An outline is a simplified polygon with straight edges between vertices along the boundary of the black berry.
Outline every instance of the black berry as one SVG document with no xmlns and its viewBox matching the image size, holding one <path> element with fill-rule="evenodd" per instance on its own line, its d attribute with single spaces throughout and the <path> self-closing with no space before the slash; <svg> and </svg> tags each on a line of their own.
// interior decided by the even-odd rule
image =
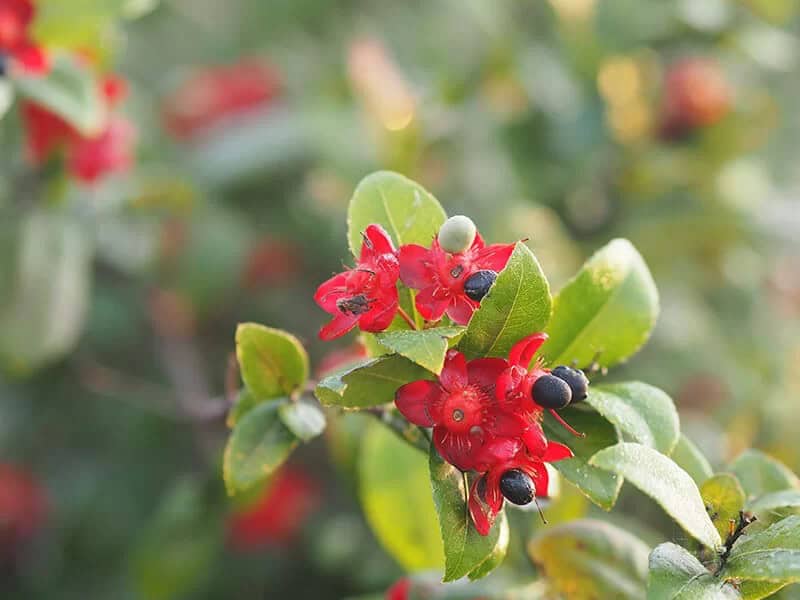
<svg viewBox="0 0 800 600">
<path fill-rule="evenodd" d="M 587 397 L 589 381 L 583 371 L 569 367 L 570 366 L 561 365 L 553 369 L 551 373 L 554 376 L 566 382 L 570 388 L 572 393 L 572 402 L 578 402 L 583 400 Z"/>
<path fill-rule="evenodd" d="M 500 490 L 504 497 L 515 505 L 526 505 L 533 501 L 535 494 L 535 488 L 532 479 L 525 473 L 517 469 L 512 469 L 503 474 L 500 481 Z"/>
<path fill-rule="evenodd" d="M 534 402 L 547 409 L 560 409 L 566 407 L 570 402 L 572 398 L 572 393 L 569 385 L 564 380 L 552 375 L 543 375 L 534 382 L 531 392 Z"/>
<path fill-rule="evenodd" d="M 486 295 L 497 277 L 497 273 L 491 270 L 482 270 L 474 273 L 468 277 L 464 283 L 464 293 L 471 299 L 478 302 Z"/>
</svg>

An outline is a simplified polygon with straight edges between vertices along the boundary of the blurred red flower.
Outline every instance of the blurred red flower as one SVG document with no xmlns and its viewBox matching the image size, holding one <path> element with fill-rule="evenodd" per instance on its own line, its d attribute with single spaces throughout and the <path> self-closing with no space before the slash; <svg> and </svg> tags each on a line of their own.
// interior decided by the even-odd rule
<svg viewBox="0 0 800 600">
<path fill-rule="evenodd" d="M 390 587 L 387 591 L 385 597 L 386 600 L 408 600 L 409 593 L 411 585 L 411 580 L 408 578 L 401 578 Z"/>
<path fill-rule="evenodd" d="M 24 71 L 31 73 L 41 73 L 47 70 L 48 66 L 47 58 L 43 50 L 33 42 L 30 36 L 29 28 L 35 16 L 35 9 L 32 0 L 0 0 L 0 67 L 5 58 L 9 58 Z"/>
<path fill-rule="evenodd" d="M 0 463 L 0 559 L 12 554 L 19 545 L 30 539 L 42 525 L 46 517 L 47 511 L 47 503 L 45 490 L 41 486 L 29 473 L 17 467 L 7 464 Z"/>
<path fill-rule="evenodd" d="M 732 92 L 719 65 L 712 60 L 703 58 L 687 58 L 676 62 L 668 68 L 664 81 L 661 122 L 661 135 L 666 138 L 681 136 L 695 129 L 712 125 L 721 120 L 730 110 Z"/>
<path fill-rule="evenodd" d="M 234 512 L 229 518 L 227 524 L 229 545 L 237 551 L 253 551 L 270 544 L 285 545 L 292 540 L 308 517 L 318 507 L 320 490 L 318 483 L 303 471 L 292 467 L 284 467 L 275 476 L 255 502 Z"/>
<path fill-rule="evenodd" d="M 242 285 L 249 290 L 254 290 L 258 288 L 284 284 L 291 280 L 302 268 L 302 248 L 288 241 L 272 238 L 263 238 L 251 249 L 246 259 L 242 276 Z"/>
<path fill-rule="evenodd" d="M 231 65 L 207 67 L 198 70 L 187 78 L 165 101 L 163 107 L 163 118 L 167 131 L 178 139 L 187 140 L 209 129 L 230 116 L 268 105 L 282 94 L 281 78 L 278 70 L 258 59 L 250 58 Z"/>
<path fill-rule="evenodd" d="M 336 349 L 325 354 L 317 367 L 317 378 L 320 379 L 335 371 L 348 366 L 368 357 L 367 348 L 358 341 L 346 347 Z"/>
</svg>

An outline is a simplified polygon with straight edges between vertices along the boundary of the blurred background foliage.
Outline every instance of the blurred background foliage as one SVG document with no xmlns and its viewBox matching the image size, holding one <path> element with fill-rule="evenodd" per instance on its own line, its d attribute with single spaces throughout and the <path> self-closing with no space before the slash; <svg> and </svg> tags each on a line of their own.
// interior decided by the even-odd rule
<svg viewBox="0 0 800 600">
<path fill-rule="evenodd" d="M 800 469 L 800 377 L 800 176 L 797 140 L 800 135 L 800 2 L 794 0 L 604 0 L 385 2 L 294 0 L 38 0 L 34 36 L 50 51 L 88 54 L 100 69 L 125 77 L 130 92 L 121 109 L 137 130 L 137 158 L 129 170 L 89 184 L 70 178 L 56 159 L 34 168 L 25 155 L 25 122 L 5 82 L 0 89 L 4 112 L 0 124 L 0 451 L 0 506 L 22 522 L 0 537 L 0 596 L 11 598 L 334 598 L 383 593 L 402 573 L 370 533 L 356 499 L 360 416 L 332 420 L 326 439 L 304 448 L 258 498 L 228 500 L 220 480 L 221 446 L 225 438 L 225 379 L 237 321 L 257 321 L 294 331 L 307 343 L 315 365 L 325 357 L 315 333 L 326 317 L 312 304 L 313 290 L 345 261 L 345 206 L 358 179 L 378 168 L 395 169 L 425 184 L 452 214 L 470 214 L 492 241 L 527 238 L 557 289 L 593 250 L 615 236 L 630 237 L 650 265 L 660 291 L 663 314 L 646 350 L 610 378 L 636 378 L 661 386 L 677 400 L 684 429 L 718 468 L 752 445 Z M 652 542 L 679 536 L 653 502 L 627 489 L 617 511 L 603 516 Z M 524 549 L 525 535 L 540 526 L 535 513 L 513 511 L 511 556 L 489 582 L 528 582 L 536 576 Z M 546 510 L 551 523 L 596 513 L 581 495 L 567 485 Z M 350 339 L 328 365 L 357 354 Z"/>
</svg>

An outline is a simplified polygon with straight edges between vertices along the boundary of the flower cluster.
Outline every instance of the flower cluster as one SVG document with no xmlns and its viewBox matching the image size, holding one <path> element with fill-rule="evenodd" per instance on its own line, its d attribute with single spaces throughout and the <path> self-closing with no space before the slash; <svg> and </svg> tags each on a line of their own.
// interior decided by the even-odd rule
<svg viewBox="0 0 800 600">
<path fill-rule="evenodd" d="M 29 31 L 35 15 L 35 9 L 32 0 L 1 0 L 0 5 L 0 77 L 10 68 L 18 68 L 27 73 L 41 73 L 47 71 L 48 63 L 45 53 L 32 39 Z"/>
<path fill-rule="evenodd" d="M 547 338 L 545 333 L 536 333 L 521 340 L 511 349 L 508 358 L 480 358 L 469 361 L 458 350 L 449 350 L 439 381 L 421 380 L 405 384 L 397 390 L 395 400 L 398 410 L 414 425 L 433 428 L 433 443 L 442 458 L 462 471 L 473 471 L 477 473 L 470 491 L 469 507 L 474 525 L 480 534 L 487 535 L 505 499 L 520 505 L 528 504 L 538 497 L 548 496 L 548 473 L 544 464 L 571 457 L 570 448 L 545 438 L 541 423 L 544 410 L 548 410 L 573 433 L 578 435 L 554 411 L 585 397 L 588 382 L 582 372 L 562 365 L 552 370 L 544 368 L 540 360 L 534 360 L 535 354 Z"/>
<path fill-rule="evenodd" d="M 396 248 L 386 231 L 380 225 L 372 224 L 365 231 L 360 255 L 355 267 L 337 275 L 320 285 L 315 296 L 318 305 L 334 317 L 320 332 L 320 339 L 329 340 L 345 334 L 357 325 L 363 331 L 378 332 L 386 329 L 398 314 L 412 325 L 412 320 L 398 304 L 398 281 L 408 288 L 416 290 L 415 301 L 416 311 L 429 323 L 440 321 L 445 315 L 455 324 L 466 325 L 493 283 L 497 275 L 505 266 L 514 248 L 514 244 L 487 245 L 469 220 L 467 227 L 455 217 L 447 221 L 429 249 L 413 243 Z"/>
</svg>

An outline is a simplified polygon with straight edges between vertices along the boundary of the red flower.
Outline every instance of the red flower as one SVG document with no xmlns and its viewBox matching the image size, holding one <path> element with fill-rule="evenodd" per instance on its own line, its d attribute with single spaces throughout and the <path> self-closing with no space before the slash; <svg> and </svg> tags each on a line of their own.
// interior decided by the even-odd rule
<svg viewBox="0 0 800 600">
<path fill-rule="evenodd" d="M 730 109 L 731 99 L 730 88 L 719 66 L 713 61 L 700 58 L 687 58 L 679 61 L 670 66 L 665 77 L 661 122 L 661 135 L 666 138 L 676 137 L 698 128 L 712 125 L 722 119 Z"/>
<path fill-rule="evenodd" d="M 336 275 L 319 286 L 314 298 L 318 305 L 333 316 L 333 320 L 320 330 L 319 337 L 323 340 L 329 340 L 342 336 L 357 325 L 364 331 L 377 332 L 386 329 L 391 323 L 398 309 L 398 294 L 396 284 L 399 274 L 398 259 L 391 239 L 381 226 L 373 224 L 367 227 L 365 232 L 360 257 L 355 268 Z"/>
<path fill-rule="evenodd" d="M 25 71 L 33 73 L 41 73 L 47 70 L 48 64 L 46 56 L 42 49 L 33 43 L 29 34 L 29 28 L 34 18 L 35 9 L 31 0 L 0 0 L 0 67 L 4 58 L 8 56 Z"/>
<path fill-rule="evenodd" d="M 509 426 L 503 415 L 492 409 L 495 404 L 492 394 L 497 377 L 506 366 L 506 361 L 496 358 L 484 358 L 467 362 L 461 352 L 450 350 L 438 381 L 420 380 L 403 385 L 396 391 L 395 400 L 397 408 L 410 422 L 423 427 L 433 427 L 433 441 L 440 455 L 448 462 L 462 470 L 478 469 L 482 464 L 479 456 L 481 448 Z"/>
<path fill-rule="evenodd" d="M 420 290 L 416 297 L 416 308 L 427 321 L 438 321 L 445 314 L 457 324 L 466 325 L 479 305 L 477 301 L 471 299 L 464 293 L 464 282 L 474 273 L 481 270 L 501 271 L 505 266 L 514 248 L 514 244 L 498 244 L 486 246 L 478 233 L 471 247 L 462 253 L 450 254 L 441 249 L 437 238 L 433 240 L 431 250 L 415 244 L 402 246 L 399 253 L 400 263 L 400 279 L 408 287 Z"/>
<path fill-rule="evenodd" d="M 411 580 L 408 578 L 401 578 L 390 587 L 387 591 L 385 597 L 386 600 L 408 600 L 411 586 Z"/>
<path fill-rule="evenodd" d="M 45 493 L 41 486 L 26 472 L 7 464 L 0 464 L 0 559 L 14 552 L 17 547 L 31 538 L 41 526 L 47 513 L 47 503 Z"/>
<path fill-rule="evenodd" d="M 203 133 L 221 122 L 226 118 L 270 104 L 282 93 L 282 87 L 280 75 L 276 69 L 256 59 L 248 59 L 232 65 L 205 68 L 194 73 L 173 93 L 166 99 L 163 112 L 166 129 L 178 139 L 188 139 Z"/>
<path fill-rule="evenodd" d="M 267 486 L 260 497 L 250 506 L 236 512 L 229 517 L 227 526 L 229 543 L 235 549 L 241 551 L 251 551 L 270 544 L 284 545 L 291 541 L 307 518 L 317 508 L 319 492 L 318 484 L 301 470 L 284 467 Z"/>
<path fill-rule="evenodd" d="M 470 514 L 477 531 L 482 535 L 487 535 L 503 505 L 504 499 L 500 486 L 503 475 L 512 470 L 518 470 L 530 477 L 535 486 L 535 496 L 540 497 L 547 497 L 549 478 L 544 463 L 571 458 L 573 454 L 569 448 L 559 443 L 545 441 L 546 445 L 542 454 L 536 455 L 520 444 L 515 453 L 511 445 L 500 446 L 490 469 L 483 475 L 475 480 L 470 491 L 469 506 Z"/>
</svg>

